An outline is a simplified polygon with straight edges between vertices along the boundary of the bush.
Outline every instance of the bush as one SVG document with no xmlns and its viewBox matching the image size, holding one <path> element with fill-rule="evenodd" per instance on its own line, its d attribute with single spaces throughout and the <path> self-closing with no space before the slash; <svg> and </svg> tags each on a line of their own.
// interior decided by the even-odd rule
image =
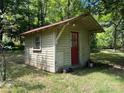
<svg viewBox="0 0 124 93">
<path fill-rule="evenodd" d="M 16 50 L 24 50 L 24 45 L 16 45 Z"/>
<path fill-rule="evenodd" d="M 24 45 L 16 45 L 12 42 L 9 42 L 4 44 L 4 48 L 7 50 L 24 50 Z"/>
<path fill-rule="evenodd" d="M 7 42 L 9 43 L 5 43 L 4 46 L 8 46 L 15 47 L 15 44 L 12 42 Z"/>
</svg>

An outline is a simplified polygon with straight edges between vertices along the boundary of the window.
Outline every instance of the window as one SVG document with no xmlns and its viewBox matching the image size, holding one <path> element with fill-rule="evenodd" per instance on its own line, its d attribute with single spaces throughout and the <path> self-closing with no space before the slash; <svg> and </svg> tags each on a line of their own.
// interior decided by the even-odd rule
<svg viewBox="0 0 124 93">
<path fill-rule="evenodd" d="M 41 43 L 40 36 L 36 36 L 34 39 L 34 49 L 39 50 L 41 49 Z"/>
</svg>

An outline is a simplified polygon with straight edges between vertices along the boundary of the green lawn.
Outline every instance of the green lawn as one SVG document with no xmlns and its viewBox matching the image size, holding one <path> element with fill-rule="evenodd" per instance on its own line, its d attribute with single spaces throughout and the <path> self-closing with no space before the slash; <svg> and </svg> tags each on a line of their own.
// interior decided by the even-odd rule
<svg viewBox="0 0 124 93">
<path fill-rule="evenodd" d="M 23 64 L 24 60 L 23 54 L 22 52 L 18 52 L 8 53 L 5 55 L 8 57 L 6 57 L 8 64 L 7 69 L 8 67 L 8 79 L 5 85 L 0 89 L 0 93 L 124 93 L 124 53 L 120 52 L 117 52 L 115 53 L 111 51 L 101 51 L 103 52 L 93 53 L 91 54 L 91 58 L 97 63 L 94 68 L 84 68 L 73 71 L 75 72 L 69 73 L 60 73 L 56 74 L 50 73 L 40 70 L 37 69 L 33 67 Z"/>
</svg>

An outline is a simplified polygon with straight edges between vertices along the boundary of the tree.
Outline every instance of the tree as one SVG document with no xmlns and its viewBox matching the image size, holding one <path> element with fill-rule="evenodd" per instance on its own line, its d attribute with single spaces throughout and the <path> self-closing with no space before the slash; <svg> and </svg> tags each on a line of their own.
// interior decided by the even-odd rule
<svg viewBox="0 0 124 93">
<path fill-rule="evenodd" d="M 123 19 L 122 15 L 123 17 L 124 1 L 122 0 L 87 0 L 89 1 L 84 0 L 82 1 L 86 1 L 87 5 L 86 5 L 89 10 L 95 17 L 98 16 L 97 19 L 102 25 L 104 28 L 111 27 L 111 26 L 115 29 L 113 30 L 112 31 L 113 35 L 112 40 L 113 38 L 112 42 L 113 42 L 111 46 L 113 46 L 114 49 L 116 49 L 118 45 L 117 38 L 120 43 L 121 41 L 120 37 L 121 31 L 122 30 L 120 26 L 122 23 Z M 109 18 L 109 20 L 103 19 L 105 20 L 100 21 L 100 19 L 101 19 L 108 15 L 109 14 L 111 14 Z M 99 39 L 97 40 L 100 40 L 100 36 Z M 112 33 L 107 33 L 110 34 Z"/>
<path fill-rule="evenodd" d="M 0 2 L 0 41 L 2 41 L 2 34 L 3 28 L 2 30 L 2 25 L 1 20 L 2 22 L 2 16 L 4 12 L 4 1 L 2 0 Z"/>
<path fill-rule="evenodd" d="M 0 65 L 0 73 L 1 81 L 5 81 L 6 79 L 6 63 L 5 59 L 4 50 L 2 43 L 0 43 L 0 51 L 2 59 Z"/>
<path fill-rule="evenodd" d="M 38 0 L 38 9 L 39 13 L 38 16 L 39 14 L 38 21 L 40 20 L 40 25 L 38 22 L 39 25 L 44 26 L 45 24 L 45 20 L 47 13 L 48 4 L 48 0 Z"/>
</svg>

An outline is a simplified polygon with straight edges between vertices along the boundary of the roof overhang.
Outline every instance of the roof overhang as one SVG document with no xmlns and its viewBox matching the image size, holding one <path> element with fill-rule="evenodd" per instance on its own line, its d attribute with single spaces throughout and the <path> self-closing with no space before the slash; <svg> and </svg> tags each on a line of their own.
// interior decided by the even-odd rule
<svg viewBox="0 0 124 93">
<path fill-rule="evenodd" d="M 41 27 L 34 29 L 31 30 L 23 33 L 20 35 L 26 35 L 32 33 L 38 32 L 52 28 L 56 27 L 60 25 L 63 25 L 67 23 L 74 22 L 76 19 L 76 21 L 80 21 L 80 22 L 84 28 L 85 29 L 89 31 L 91 31 L 95 33 L 105 32 L 104 31 L 104 30 L 100 25 L 93 17 L 90 13 L 85 13 L 87 14 L 83 14 L 79 16 L 75 17 L 62 21 L 49 25 Z"/>
</svg>

